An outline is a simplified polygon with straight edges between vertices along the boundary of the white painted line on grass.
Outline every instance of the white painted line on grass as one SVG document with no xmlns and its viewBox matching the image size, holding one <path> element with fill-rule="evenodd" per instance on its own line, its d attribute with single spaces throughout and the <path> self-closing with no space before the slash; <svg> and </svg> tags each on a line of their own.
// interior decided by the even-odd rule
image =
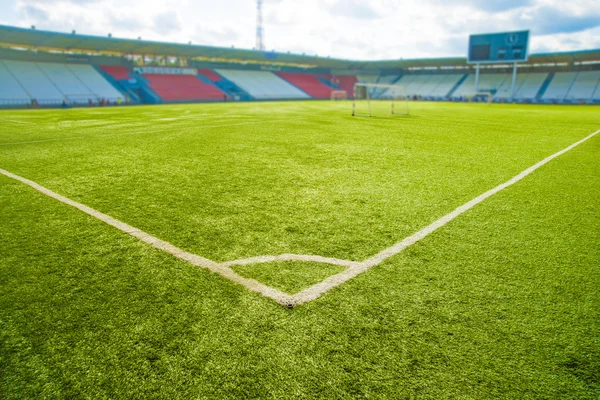
<svg viewBox="0 0 600 400">
<path fill-rule="evenodd" d="M 333 288 L 340 285 L 358 275 L 375 266 L 380 264 L 389 258 L 396 255 L 406 248 L 419 241 L 465 212 L 502 190 L 518 182 L 552 160 L 569 151 L 600 133 L 600 129 L 564 149 L 546 158 L 534 165 L 528 168 L 509 180 L 486 192 L 452 211 L 421 230 L 390 247 L 378 253 L 365 261 L 338 274 L 328 277 L 323 281 L 301 292 L 297 293 L 294 297 L 294 304 L 299 304 L 314 300 Z"/>
<path fill-rule="evenodd" d="M 6 119 L 2 119 L 0 121 L 4 121 L 13 123 L 18 124 L 29 124 L 31 125 L 35 123 L 26 121 L 21 121 Z"/>
<path fill-rule="evenodd" d="M 56 138 L 50 139 L 46 139 L 30 141 L 16 142 L 14 142 L 0 143 L 0 146 L 18 145 L 27 144 L 41 143 L 58 141 L 73 140 L 75 139 L 86 138 L 82 136 L 77 136 L 75 137 Z"/>
<path fill-rule="evenodd" d="M 232 281 L 240 284 L 251 290 L 258 292 L 267 297 L 271 298 L 281 304 L 287 305 L 292 303 L 291 296 L 276 289 L 267 286 L 255 280 L 243 277 L 235 273 L 231 268 L 224 266 L 206 258 L 184 251 L 169 243 L 125 223 L 100 212 L 92 208 L 63 196 L 56 193 L 32 181 L 14 174 L 0 168 L 0 173 L 10 178 L 17 180 L 50 197 L 63 203 L 78 209 L 83 212 L 116 228 L 123 232 L 135 237 L 144 242 L 156 248 L 169 253 L 178 258 L 188 262 L 193 265 L 204 268 L 219 274 Z"/>
<path fill-rule="evenodd" d="M 328 264 L 346 267 L 348 268 L 356 266 L 363 263 L 354 261 L 344 260 L 333 258 L 331 258 L 315 255 L 282 254 L 275 256 L 270 255 L 264 256 L 260 256 L 244 259 L 229 261 L 222 263 L 222 265 L 230 267 L 232 266 L 265 263 L 284 261 L 291 261 L 312 262 Z"/>
<path fill-rule="evenodd" d="M 518 182 L 552 160 L 569 151 L 598 134 L 599 130 L 577 142 L 533 165 L 509 180 L 486 192 L 457 208 L 421 230 L 368 259 L 361 262 L 331 258 L 314 255 L 307 255 L 285 254 L 275 256 L 271 255 L 261 256 L 219 263 L 182 250 L 171 244 L 89 207 L 58 194 L 30 180 L 0 169 L 0 174 L 21 182 L 48 196 L 73 207 L 149 244 L 156 248 L 169 253 L 193 265 L 207 269 L 276 301 L 283 305 L 290 306 L 297 305 L 317 299 L 325 293 L 390 258 L 447 224 L 460 215 L 502 190 Z M 254 280 L 243 277 L 234 272 L 231 267 L 237 265 L 277 262 L 278 261 L 298 261 L 322 263 L 343 266 L 348 268 L 340 273 L 331 276 L 317 284 L 292 296 Z"/>
</svg>

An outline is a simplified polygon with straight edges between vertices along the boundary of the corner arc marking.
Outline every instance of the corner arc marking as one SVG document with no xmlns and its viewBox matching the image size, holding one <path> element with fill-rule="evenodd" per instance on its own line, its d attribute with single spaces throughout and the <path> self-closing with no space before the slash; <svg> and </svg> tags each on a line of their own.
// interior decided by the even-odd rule
<svg viewBox="0 0 600 400">
<path fill-rule="evenodd" d="M 330 290 L 375 266 L 396 255 L 406 248 L 417 242 L 490 197 L 504 189 L 518 182 L 536 170 L 552 160 L 569 151 L 600 133 L 600 129 L 526 169 L 514 177 L 453 210 L 419 231 L 388 248 L 361 262 L 331 258 L 315 255 L 282 254 L 277 256 L 267 255 L 218 263 L 212 260 L 185 251 L 169 243 L 87 206 L 56 193 L 32 181 L 0 168 L 0 174 L 23 183 L 44 194 L 56 200 L 73 207 L 126 233 L 158 249 L 169 253 L 176 257 L 193 265 L 207 269 L 262 295 L 272 299 L 283 306 L 293 306 L 315 300 Z M 252 279 L 243 277 L 234 272 L 231 266 L 258 263 L 266 263 L 275 261 L 304 261 L 344 266 L 345 270 L 326 279 L 292 296 Z"/>
</svg>

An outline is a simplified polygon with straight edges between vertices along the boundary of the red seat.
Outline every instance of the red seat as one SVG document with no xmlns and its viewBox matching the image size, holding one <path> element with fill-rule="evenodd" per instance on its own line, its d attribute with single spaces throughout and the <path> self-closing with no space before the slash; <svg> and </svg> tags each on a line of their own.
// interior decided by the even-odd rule
<svg viewBox="0 0 600 400">
<path fill-rule="evenodd" d="M 209 69 L 198 69 L 198 74 L 200 74 L 206 77 L 211 80 L 211 81 L 216 82 L 223 80 L 223 78 L 213 71 Z"/>
<path fill-rule="evenodd" d="M 317 79 L 319 78 L 329 79 L 328 75 L 315 75 L 303 73 L 278 72 L 277 75 L 291 83 L 314 98 L 324 99 L 331 97 L 331 91 L 335 90 Z"/>
<path fill-rule="evenodd" d="M 131 79 L 130 75 L 129 74 L 129 70 L 127 67 L 119 66 L 105 65 L 101 65 L 100 68 L 101 69 L 106 73 L 111 76 L 116 80 L 122 80 L 126 79 L 127 80 Z"/>
<path fill-rule="evenodd" d="M 346 91 L 349 97 L 353 97 L 354 87 L 355 85 L 358 81 L 356 77 L 357 76 L 337 76 L 334 80 L 334 81 L 341 89 L 342 90 Z"/>
<path fill-rule="evenodd" d="M 148 74 L 142 74 L 149 82 L 149 87 L 165 101 L 205 100 L 222 100 L 227 95 L 215 86 L 203 82 L 193 75 Z"/>
</svg>

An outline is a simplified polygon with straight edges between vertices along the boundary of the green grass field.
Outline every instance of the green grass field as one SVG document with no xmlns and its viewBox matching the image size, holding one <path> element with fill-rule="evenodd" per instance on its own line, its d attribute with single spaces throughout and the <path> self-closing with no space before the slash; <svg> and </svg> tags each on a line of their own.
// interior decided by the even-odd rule
<svg viewBox="0 0 600 400">
<path fill-rule="evenodd" d="M 178 259 L 8 177 L 0 175 L 0 399 L 152 399 L 265 398 L 598 399 L 600 395 L 600 139 L 599 134 L 482 203 L 409 248 L 311 302 L 289 309 L 221 276 Z M 390 118 L 352 118 L 348 103 L 286 102 L 278 103 L 208 104 L 85 109 L 0 111 L 0 167 L 195 254 L 217 262 L 289 253 L 362 261 L 423 228 L 449 212 L 600 128 L 600 108 L 589 106 L 557 106 L 414 103 L 409 116 Z M 287 261 L 233 267 L 237 273 L 293 295 L 345 268 L 309 262 Z"/>
</svg>

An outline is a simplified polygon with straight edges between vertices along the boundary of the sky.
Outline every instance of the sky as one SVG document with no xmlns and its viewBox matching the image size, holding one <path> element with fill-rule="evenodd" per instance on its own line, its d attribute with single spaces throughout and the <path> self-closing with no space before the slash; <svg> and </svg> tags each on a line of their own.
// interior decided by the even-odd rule
<svg viewBox="0 0 600 400">
<path fill-rule="evenodd" d="M 528 29 L 532 32 L 530 53 L 594 49 L 600 48 L 600 0 L 328 0 L 264 0 L 263 10 L 266 48 L 270 50 L 357 60 L 372 60 L 466 56 L 468 34 Z M 256 17 L 256 0 L 0 0 L 0 24 L 23 27 L 35 25 L 36 29 L 104 36 L 111 32 L 113 37 L 142 39 L 249 49 L 255 47 Z"/>
</svg>

